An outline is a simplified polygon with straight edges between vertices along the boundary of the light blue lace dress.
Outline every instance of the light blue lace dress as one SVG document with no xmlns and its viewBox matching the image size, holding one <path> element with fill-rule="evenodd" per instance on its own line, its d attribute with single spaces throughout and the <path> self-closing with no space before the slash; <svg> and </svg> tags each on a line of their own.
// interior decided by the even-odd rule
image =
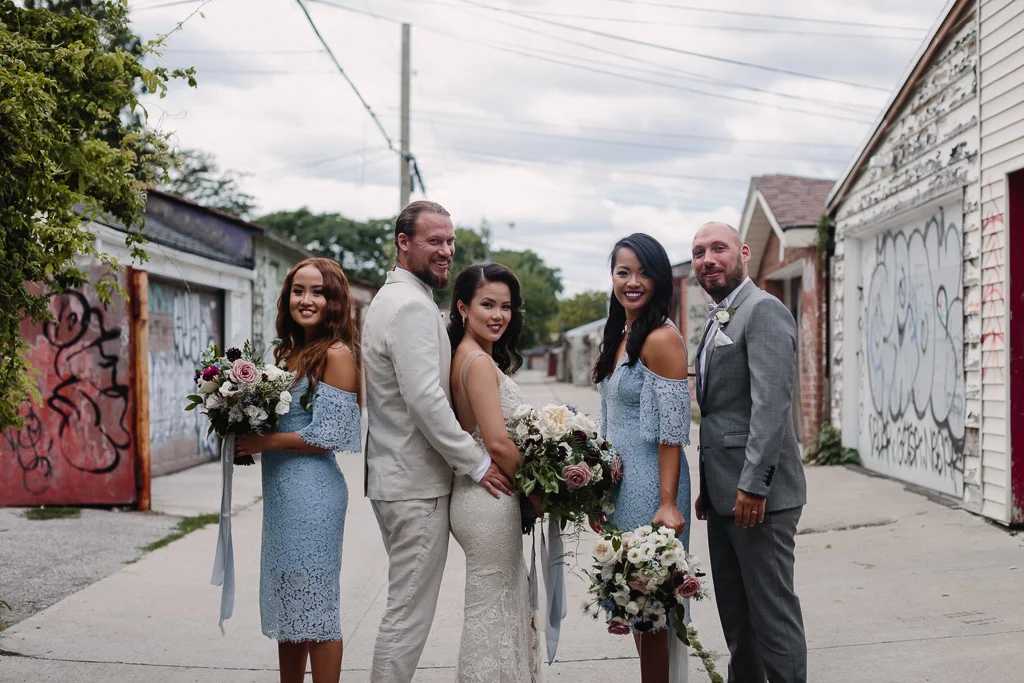
<svg viewBox="0 0 1024 683">
<path fill-rule="evenodd" d="M 260 582 L 260 606 L 263 633 L 272 639 L 289 642 L 342 640 L 340 620 L 340 571 L 344 525 L 348 499 L 347 486 L 333 451 L 356 452 L 361 450 L 360 412 L 356 395 L 322 383 L 317 384 L 310 411 L 302 409 L 301 400 L 309 387 L 304 377 L 293 387 L 291 410 L 280 419 L 279 432 L 296 432 L 308 444 L 324 448 L 324 452 L 316 454 L 298 454 L 281 450 L 262 453 L 263 525 Z"/>
<path fill-rule="evenodd" d="M 599 387 L 602 398 L 602 432 L 622 458 L 624 471 L 623 480 L 613 498 L 615 509 L 609 519 L 619 530 L 629 530 L 651 524 L 660 504 L 660 485 L 658 443 L 680 446 L 682 459 L 677 494 L 677 505 L 687 524 L 681 540 L 688 550 L 691 515 L 689 471 L 682 448 L 689 444 L 690 414 L 690 397 L 687 380 L 667 379 L 652 372 L 639 361 L 630 367 L 625 356 L 610 377 L 600 382 Z"/>
</svg>

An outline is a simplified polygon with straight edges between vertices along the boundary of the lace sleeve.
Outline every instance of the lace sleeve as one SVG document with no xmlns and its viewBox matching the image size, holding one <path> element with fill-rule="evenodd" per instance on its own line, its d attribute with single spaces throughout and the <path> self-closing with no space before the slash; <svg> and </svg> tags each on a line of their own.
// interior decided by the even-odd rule
<svg viewBox="0 0 1024 683">
<path fill-rule="evenodd" d="M 689 436 L 691 417 L 690 396 L 687 379 L 675 380 L 662 377 L 644 367 L 644 379 L 640 401 L 640 424 L 644 440 L 669 445 L 685 446 L 690 444 Z"/>
<path fill-rule="evenodd" d="M 361 448 L 360 408 L 355 394 L 340 390 L 323 382 L 318 382 L 312 404 L 313 414 L 311 424 L 296 433 L 308 444 L 329 450 L 344 452 L 360 452 Z"/>
</svg>

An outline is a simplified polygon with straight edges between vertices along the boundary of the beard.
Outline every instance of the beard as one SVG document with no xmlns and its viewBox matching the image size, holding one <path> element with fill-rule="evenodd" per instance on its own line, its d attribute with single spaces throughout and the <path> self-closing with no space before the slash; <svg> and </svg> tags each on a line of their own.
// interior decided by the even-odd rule
<svg viewBox="0 0 1024 683">
<path fill-rule="evenodd" d="M 732 267 L 723 271 L 724 276 L 722 285 L 715 285 L 709 284 L 706 278 L 701 276 L 697 278 L 699 283 L 702 287 L 711 297 L 717 301 L 724 299 L 744 281 L 745 277 L 742 261 L 739 261 Z"/>
<path fill-rule="evenodd" d="M 424 263 L 416 265 L 416 268 L 411 270 L 415 276 L 435 290 L 441 290 L 446 288 L 450 281 L 450 268 L 441 276 L 431 268 L 429 260 Z"/>
</svg>

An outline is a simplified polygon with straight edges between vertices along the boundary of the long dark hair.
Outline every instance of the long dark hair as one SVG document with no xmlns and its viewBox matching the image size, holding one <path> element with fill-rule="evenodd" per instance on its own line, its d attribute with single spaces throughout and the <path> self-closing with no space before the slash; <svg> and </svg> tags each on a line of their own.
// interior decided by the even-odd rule
<svg viewBox="0 0 1024 683">
<path fill-rule="evenodd" d="M 311 390 L 322 378 L 327 362 L 327 353 L 331 346 L 339 342 L 345 343 L 352 352 L 358 365 L 361 356 L 360 347 L 359 328 L 355 321 L 354 306 L 348 281 L 341 267 L 334 260 L 323 258 L 312 258 L 301 261 L 291 268 L 285 278 L 278 304 L 278 312 L 276 324 L 277 334 L 281 341 L 274 350 L 275 359 L 278 365 L 296 373 L 296 379 L 306 376 Z M 295 275 L 302 267 L 313 266 L 319 270 L 323 278 L 323 294 L 327 302 L 321 318 L 321 323 L 316 335 L 307 340 L 305 331 L 293 318 L 290 309 L 290 294 Z"/>
<path fill-rule="evenodd" d="M 522 366 L 522 357 L 518 349 L 523 326 L 523 301 L 520 282 L 514 272 L 504 265 L 496 263 L 471 264 L 461 272 L 455 280 L 447 327 L 453 354 L 465 335 L 465 330 L 462 317 L 458 310 L 457 303 L 461 302 L 468 308 L 479 287 L 485 283 L 503 283 L 508 286 L 511 296 L 511 319 L 505 331 L 492 348 L 492 358 L 500 370 L 506 374 L 512 374 Z"/>
<path fill-rule="evenodd" d="M 627 366 L 633 366 L 639 359 L 642 348 L 649 334 L 664 324 L 669 315 L 673 290 L 672 266 L 664 247 L 655 239 L 645 233 L 635 233 L 618 241 L 613 248 L 611 256 L 611 269 L 613 273 L 618 253 L 625 248 L 634 252 L 645 275 L 653 281 L 654 291 L 642 314 L 633 322 L 626 342 Z M 622 339 L 626 322 L 625 310 L 612 291 L 610 299 L 610 308 L 598 359 L 593 369 L 592 378 L 595 384 L 611 375 L 615 368 L 615 358 Z"/>
</svg>

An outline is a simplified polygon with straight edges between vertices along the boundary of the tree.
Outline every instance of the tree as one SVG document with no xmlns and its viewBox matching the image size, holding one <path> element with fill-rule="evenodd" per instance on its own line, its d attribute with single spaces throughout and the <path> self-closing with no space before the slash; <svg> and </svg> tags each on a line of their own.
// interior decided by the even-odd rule
<svg viewBox="0 0 1024 683">
<path fill-rule="evenodd" d="M 134 258 L 145 259 L 140 233 L 145 193 L 170 162 L 165 136 L 147 133 L 134 118 L 119 115 L 125 111 L 134 112 L 140 107 L 136 87 L 140 82 L 151 92 L 165 94 L 168 79 L 181 76 L 194 85 L 193 70 L 148 69 L 133 55 L 111 44 L 128 26 L 126 5 L 110 0 L 91 3 L 104 11 L 102 21 L 75 11 L 68 15 L 37 9 L 22 9 L 9 0 L 0 0 L 0 298 L 5 302 L 0 312 L 0 429 L 24 424 L 18 409 L 36 393 L 24 353 L 27 346 L 20 333 L 21 320 L 52 321 L 48 294 L 87 285 L 88 273 L 76 264 L 77 258 L 98 260 L 116 270 L 118 263 L 98 250 L 87 220 L 103 215 L 129 228 L 126 240 Z M 100 298 L 107 301 L 121 289 L 112 277 L 93 284 Z M 118 132 L 114 140 L 103 135 L 110 130 Z"/>
<path fill-rule="evenodd" d="M 354 221 L 336 213 L 314 214 L 305 207 L 295 211 L 276 212 L 262 217 L 256 221 L 281 235 L 293 239 L 314 252 L 339 262 L 348 276 L 377 285 L 382 284 L 391 265 L 388 246 L 393 240 L 392 219 L 375 219 L 364 222 Z"/>
<path fill-rule="evenodd" d="M 507 266 L 516 273 L 521 283 L 524 302 L 524 327 L 520 345 L 522 349 L 528 349 L 543 343 L 551 322 L 558 315 L 558 301 L 557 296 L 563 289 L 559 268 L 550 268 L 533 250 L 518 251 L 500 250 L 492 253 L 492 260 Z"/>
<path fill-rule="evenodd" d="M 607 315 L 608 292 L 592 290 L 579 293 L 571 298 L 560 300 L 558 315 L 555 321 L 556 325 L 556 331 L 560 332 L 576 328 L 590 322 L 601 319 Z"/>
<path fill-rule="evenodd" d="M 249 217 L 256 207 L 255 197 L 242 191 L 239 184 L 243 174 L 230 170 L 221 171 L 213 154 L 201 150 L 189 149 L 176 150 L 173 163 L 166 178 L 160 184 L 160 189 L 180 196 L 208 208 L 216 209 L 233 215 L 245 218 Z"/>
</svg>

